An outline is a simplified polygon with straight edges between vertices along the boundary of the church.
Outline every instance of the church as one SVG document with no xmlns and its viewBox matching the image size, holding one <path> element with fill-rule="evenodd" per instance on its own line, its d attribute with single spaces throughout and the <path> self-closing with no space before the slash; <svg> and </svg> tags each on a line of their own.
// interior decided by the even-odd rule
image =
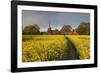
<svg viewBox="0 0 100 73">
<path fill-rule="evenodd" d="M 59 34 L 60 33 L 58 29 L 57 28 L 54 30 L 52 30 L 50 23 L 47 31 L 47 34 Z"/>
<path fill-rule="evenodd" d="M 62 32 L 56 28 L 55 27 L 54 31 L 49 23 L 48 28 L 46 32 L 41 32 L 41 34 L 54 35 L 59 35 L 57 34 L 62 35 L 77 35 L 79 34 L 75 31 L 77 30 L 73 30 L 69 32 Z"/>
</svg>

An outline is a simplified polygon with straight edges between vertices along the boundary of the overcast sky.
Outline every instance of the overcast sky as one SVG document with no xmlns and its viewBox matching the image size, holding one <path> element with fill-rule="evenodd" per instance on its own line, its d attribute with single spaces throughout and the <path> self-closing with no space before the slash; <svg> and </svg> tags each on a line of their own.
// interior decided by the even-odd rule
<svg viewBox="0 0 100 73">
<path fill-rule="evenodd" d="M 78 26 L 80 23 L 81 22 L 89 22 L 90 20 L 90 14 L 88 13 L 78 13 L 72 12 L 74 13 L 70 12 L 52 12 L 48 11 L 50 12 L 44 11 L 39 11 L 27 10 L 23 10 L 22 13 L 22 20 L 23 28 L 28 25 L 37 24 L 39 25 L 40 29 L 40 31 L 47 31 L 48 25 L 51 24 L 52 29 L 55 29 L 56 28 L 60 30 L 63 25 L 70 25 L 74 28 Z"/>
</svg>

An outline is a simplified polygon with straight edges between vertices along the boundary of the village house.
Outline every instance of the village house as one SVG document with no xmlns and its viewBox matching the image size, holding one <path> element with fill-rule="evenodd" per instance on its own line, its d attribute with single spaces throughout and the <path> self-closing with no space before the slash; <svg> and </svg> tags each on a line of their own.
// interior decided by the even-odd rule
<svg viewBox="0 0 100 73">
<path fill-rule="evenodd" d="M 59 34 L 64 35 L 62 34 L 67 35 L 78 35 L 78 33 L 74 30 L 73 30 L 69 32 L 64 32 L 64 33 L 60 31 L 56 28 L 53 30 L 50 24 L 48 26 L 47 32 L 41 32 L 41 34 L 45 34 L 49 35 L 53 34 L 57 34 L 61 35 Z"/>
</svg>

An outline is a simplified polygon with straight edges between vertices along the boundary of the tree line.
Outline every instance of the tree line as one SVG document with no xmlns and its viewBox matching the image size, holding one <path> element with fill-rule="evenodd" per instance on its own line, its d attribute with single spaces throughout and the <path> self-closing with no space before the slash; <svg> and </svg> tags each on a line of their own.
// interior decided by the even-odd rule
<svg viewBox="0 0 100 73">
<path fill-rule="evenodd" d="M 43 34 L 41 33 L 45 34 L 49 34 L 49 32 L 53 32 L 53 34 L 73 34 L 74 33 L 80 35 L 90 35 L 90 22 L 81 22 L 78 27 L 77 27 L 73 29 L 71 26 L 72 25 L 63 25 L 61 29 L 59 31 L 57 28 L 54 30 L 50 30 L 48 31 L 47 29 L 47 31 L 43 33 L 44 32 L 40 32 L 40 26 L 39 28 L 38 24 L 36 24 L 25 26 L 25 27 L 22 32 L 24 34 Z"/>
</svg>

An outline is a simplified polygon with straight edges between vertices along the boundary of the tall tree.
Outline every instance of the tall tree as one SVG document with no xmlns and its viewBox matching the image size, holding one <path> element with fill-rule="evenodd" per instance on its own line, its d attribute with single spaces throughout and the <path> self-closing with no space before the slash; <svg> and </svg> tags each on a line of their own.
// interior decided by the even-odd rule
<svg viewBox="0 0 100 73">
<path fill-rule="evenodd" d="M 60 31 L 61 34 L 69 34 L 70 31 L 71 33 L 72 27 L 69 25 L 63 25 L 63 26 Z"/>
<path fill-rule="evenodd" d="M 23 34 L 39 34 L 40 32 L 39 27 L 36 23 L 35 25 L 31 25 L 27 26 L 23 29 Z"/>
<path fill-rule="evenodd" d="M 89 35 L 90 33 L 90 23 L 88 22 L 89 23 L 85 22 L 81 22 L 79 26 L 78 25 L 77 30 L 78 34 L 83 35 Z"/>
<path fill-rule="evenodd" d="M 40 30 L 40 26 L 39 28 L 38 24 L 34 24 L 33 26 L 37 29 Z"/>
</svg>

